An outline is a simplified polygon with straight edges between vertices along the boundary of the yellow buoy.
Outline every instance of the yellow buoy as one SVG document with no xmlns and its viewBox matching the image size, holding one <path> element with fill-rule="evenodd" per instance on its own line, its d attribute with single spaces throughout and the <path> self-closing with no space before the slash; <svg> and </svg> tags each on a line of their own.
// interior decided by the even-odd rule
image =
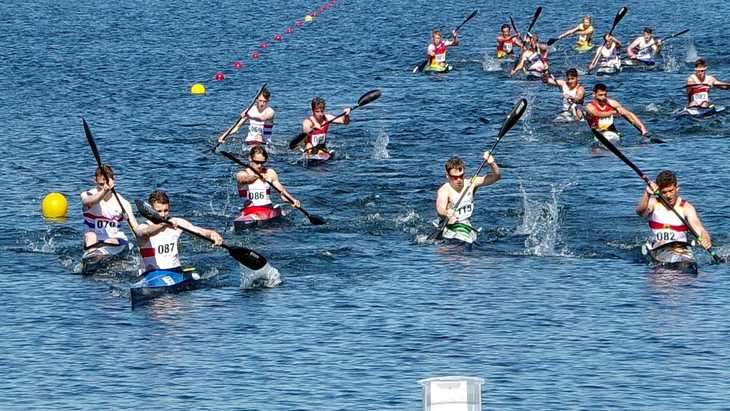
<svg viewBox="0 0 730 411">
<path fill-rule="evenodd" d="M 205 94 L 206 93 L 206 89 L 205 86 L 199 83 L 195 83 L 191 88 L 191 93 L 195 95 Z"/>
<path fill-rule="evenodd" d="M 66 217 L 68 206 L 67 200 L 61 193 L 54 192 L 45 196 L 42 201 L 41 207 L 43 216 L 46 218 L 61 218 Z"/>
<path fill-rule="evenodd" d="M 314 19 L 314 17 L 310 15 L 307 15 L 304 17 L 304 21 L 307 22 L 312 22 Z"/>
</svg>

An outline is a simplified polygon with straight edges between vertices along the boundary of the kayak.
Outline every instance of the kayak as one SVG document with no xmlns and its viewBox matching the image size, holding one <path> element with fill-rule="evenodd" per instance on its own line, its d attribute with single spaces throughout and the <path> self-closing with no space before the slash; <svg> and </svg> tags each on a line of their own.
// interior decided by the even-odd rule
<svg viewBox="0 0 730 411">
<path fill-rule="evenodd" d="M 652 265 L 667 269 L 690 274 L 697 274 L 698 270 L 698 266 L 692 251 L 687 245 L 679 243 L 671 243 L 652 249 L 650 243 L 646 243 L 641 247 L 642 254 L 648 258 Z"/>
<path fill-rule="evenodd" d="M 156 270 L 145 273 L 141 279 L 130 286 L 130 300 L 133 306 L 140 304 L 165 294 L 174 293 L 195 288 L 200 281 L 201 277 L 193 266 L 179 270 Z"/>
<path fill-rule="evenodd" d="M 471 244 L 475 242 L 480 231 L 467 224 L 463 223 L 456 223 L 454 224 L 447 225 L 442 234 L 442 238 L 450 240 L 457 240 L 467 244 Z"/>
<path fill-rule="evenodd" d="M 611 75 L 618 74 L 621 70 L 621 66 L 617 67 L 613 65 L 609 65 L 611 66 L 599 66 L 596 70 L 596 75 Z"/>
<path fill-rule="evenodd" d="M 620 134 L 614 131 L 609 130 L 605 130 L 600 133 L 608 140 L 614 144 L 618 144 L 621 138 Z M 591 149 L 596 153 L 602 153 L 606 149 L 601 142 L 597 140 L 591 133 L 593 140 L 591 145 Z"/>
<path fill-rule="evenodd" d="M 335 155 L 335 151 L 330 151 L 326 149 L 320 149 L 313 154 L 302 153 L 302 157 L 298 160 L 303 166 L 314 166 L 322 164 L 332 159 Z"/>
<path fill-rule="evenodd" d="M 584 121 L 584 119 L 578 120 L 578 119 L 575 115 L 572 110 L 567 110 L 569 111 L 562 111 L 559 113 L 557 115 L 552 121 L 554 123 L 569 123 L 581 121 Z"/>
<path fill-rule="evenodd" d="M 130 244 L 126 242 L 122 244 L 116 244 L 98 243 L 86 249 L 83 254 L 81 260 L 82 266 L 81 273 L 85 275 L 90 275 L 112 262 L 126 257 L 130 249 Z"/>
<path fill-rule="evenodd" d="M 707 107 L 686 107 L 676 112 L 675 113 L 675 118 L 688 117 L 698 119 L 710 117 L 725 110 L 725 106 L 713 104 Z"/>
<path fill-rule="evenodd" d="M 658 69 L 661 65 L 654 61 L 645 61 L 633 59 L 623 59 L 622 62 L 622 70 L 641 71 L 653 71 Z"/>
<path fill-rule="evenodd" d="M 278 204 L 272 207 L 264 206 L 254 206 L 248 207 L 242 210 L 240 215 L 234 220 L 234 231 L 242 231 L 261 224 L 276 221 L 285 215 Z"/>
<path fill-rule="evenodd" d="M 424 68 L 424 72 L 439 73 L 445 73 L 450 72 L 453 68 L 453 66 L 446 64 L 448 65 L 428 65 Z"/>
<path fill-rule="evenodd" d="M 574 47 L 574 50 L 579 53 L 584 53 L 589 51 L 593 49 L 594 45 L 590 44 L 583 44 L 579 45 L 577 43 Z"/>
</svg>

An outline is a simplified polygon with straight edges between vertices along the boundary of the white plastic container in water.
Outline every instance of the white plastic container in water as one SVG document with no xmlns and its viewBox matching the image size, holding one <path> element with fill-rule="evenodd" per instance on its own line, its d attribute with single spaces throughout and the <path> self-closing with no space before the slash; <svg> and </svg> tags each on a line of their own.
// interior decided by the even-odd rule
<svg viewBox="0 0 730 411">
<path fill-rule="evenodd" d="M 485 380 L 477 377 L 455 376 L 444 376 L 442 377 L 434 377 L 417 381 L 423 386 L 423 397 L 424 411 L 481 411 L 481 387 Z"/>
</svg>

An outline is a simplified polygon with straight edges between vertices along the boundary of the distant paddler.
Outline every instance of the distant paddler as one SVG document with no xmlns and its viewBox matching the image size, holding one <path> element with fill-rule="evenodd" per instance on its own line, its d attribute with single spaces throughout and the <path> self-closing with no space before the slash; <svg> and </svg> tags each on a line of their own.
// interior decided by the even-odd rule
<svg viewBox="0 0 730 411">
<path fill-rule="evenodd" d="M 653 29 L 650 27 L 645 27 L 641 36 L 632 41 L 627 48 L 628 57 L 634 64 L 638 62 L 647 65 L 656 65 L 654 58 L 661 52 L 662 40 L 653 37 Z"/>
<path fill-rule="evenodd" d="M 84 250 L 103 245 L 124 245 L 128 243 L 128 236 L 120 229 L 126 217 L 132 230 L 137 224 L 130 205 L 127 200 L 117 193 L 119 201 L 114 198 L 113 191 L 115 184 L 114 172 L 111 166 L 105 164 L 95 170 L 95 179 L 96 187 L 80 193 L 85 228 L 84 233 Z M 120 207 L 120 201 L 124 208 Z"/>
<path fill-rule="evenodd" d="M 262 87 L 255 100 L 255 103 L 241 113 L 240 118 L 235 124 L 218 138 L 218 143 L 223 144 L 229 135 L 237 133 L 240 127 L 247 121 L 249 122 L 249 128 L 245 140 L 245 144 L 249 146 L 260 144 L 271 144 L 273 127 L 274 123 L 275 111 L 269 104 L 271 93 L 266 87 Z"/>
<path fill-rule="evenodd" d="M 241 214 L 247 221 L 260 221 L 273 219 L 281 215 L 280 207 L 274 206 L 271 196 L 271 185 L 280 193 L 281 198 L 291 203 L 294 208 L 300 208 L 300 201 L 289 193 L 279 180 L 278 175 L 274 169 L 264 166 L 268 160 L 268 154 L 263 145 L 256 145 L 249 151 L 249 165 L 236 174 L 239 195 L 244 202 Z"/>
<path fill-rule="evenodd" d="M 708 66 L 705 60 L 700 58 L 695 61 L 694 66 L 694 74 L 689 75 L 686 82 L 687 88 L 687 94 L 688 100 L 687 107 L 700 107 L 705 108 L 711 106 L 709 95 L 709 90 L 713 87 L 721 89 L 726 89 L 730 88 L 730 84 L 717 80 L 714 76 L 706 74 Z"/>
<path fill-rule="evenodd" d="M 443 232 L 442 237 L 448 239 L 457 239 L 471 244 L 476 239 L 477 231 L 471 226 L 470 219 L 474 210 L 474 194 L 479 187 L 495 184 L 501 177 L 501 172 L 491 153 L 487 151 L 483 154 L 483 158 L 491 168 L 491 173 L 485 176 L 477 176 L 470 185 L 465 185 L 465 164 L 458 156 L 454 156 L 446 162 L 445 167 L 447 181 L 438 189 L 436 201 L 436 209 L 438 216 L 449 221 Z M 458 202 L 458 208 L 454 208 Z"/>
<path fill-rule="evenodd" d="M 499 59 L 512 58 L 514 55 L 514 46 L 521 47 L 521 42 L 518 35 L 511 33 L 511 29 L 509 24 L 503 24 L 500 29 L 500 34 L 496 38 L 497 43 L 496 50 L 496 57 Z"/>
<path fill-rule="evenodd" d="M 305 154 L 310 155 L 316 155 L 320 152 L 329 152 L 327 145 L 328 128 L 332 124 L 341 124 L 345 125 L 349 124 L 351 108 L 345 108 L 342 115 L 336 116 L 325 112 L 326 106 L 326 101 L 321 97 L 314 97 L 311 103 L 312 114 L 303 120 L 302 125 L 302 132 L 307 134 L 305 142 Z"/>
<path fill-rule="evenodd" d="M 659 258 L 660 262 L 670 263 L 679 262 L 684 256 L 693 261 L 688 233 L 692 231 L 698 235 L 698 241 L 706 250 L 712 246 L 710 235 L 703 225 L 693 205 L 679 196 L 679 188 L 676 175 L 671 170 L 663 170 L 657 176 L 655 181 L 649 181 L 642 193 L 636 207 L 636 214 L 648 218 L 648 224 L 652 234 L 651 243 L 648 247 L 652 254 L 660 256 L 674 253 L 674 258 Z M 665 204 L 654 195 L 659 192 L 669 204 Z M 689 228 L 685 223 L 689 224 Z"/>
<path fill-rule="evenodd" d="M 141 275 L 145 276 L 156 271 L 163 271 L 182 272 L 178 249 L 179 238 L 182 233 L 182 227 L 203 237 L 210 239 L 214 246 L 222 245 L 223 239 L 220 234 L 213 230 L 198 227 L 186 220 L 178 217 L 173 217 L 168 219 L 169 223 L 154 223 L 148 220 L 136 227 L 135 234 L 138 239 L 142 263 Z M 167 218 L 170 212 L 170 199 L 164 191 L 157 190 L 152 192 L 148 198 L 148 202 L 163 219 Z"/>
<path fill-rule="evenodd" d="M 525 36 L 524 41 L 523 50 L 518 63 L 511 71 L 509 75 L 511 77 L 521 70 L 526 70 L 528 80 L 537 80 L 541 79 L 548 74 L 549 67 L 548 58 L 548 45 L 539 42 L 537 35 L 528 32 Z"/>
<path fill-rule="evenodd" d="M 448 47 L 453 47 L 459 44 L 457 32 L 456 30 L 452 30 L 451 34 L 452 36 L 450 40 L 443 40 L 440 29 L 434 29 L 432 32 L 432 39 L 427 48 L 427 55 L 428 63 L 426 66 L 425 70 L 438 71 L 445 71 L 448 67 L 446 60 L 447 51 Z"/>
<path fill-rule="evenodd" d="M 558 40 L 573 35 L 577 35 L 578 37 L 574 48 L 578 51 L 586 51 L 593 47 L 592 40 L 594 29 L 592 22 L 592 17 L 589 15 L 584 16 L 579 24 L 559 35 Z"/>
<path fill-rule="evenodd" d="M 562 120 L 565 119 L 572 121 L 580 121 L 584 119 L 583 106 L 585 90 L 583 86 L 579 83 L 577 70 L 575 68 L 567 69 L 565 80 L 560 79 L 556 79 L 551 75 L 542 78 L 545 84 L 556 86 L 561 88 L 561 93 L 563 109 L 558 118 Z"/>
<path fill-rule="evenodd" d="M 586 116 L 588 124 L 590 128 L 600 133 L 609 141 L 617 141 L 621 138 L 614 124 L 614 116 L 619 116 L 623 117 L 639 130 L 642 136 L 648 136 L 648 131 L 639 118 L 632 112 L 621 105 L 618 101 L 608 98 L 608 93 L 606 85 L 602 83 L 597 83 L 593 89 L 593 98 L 591 102 L 586 105 Z"/>
<path fill-rule="evenodd" d="M 620 50 L 622 46 L 618 39 L 606 32 L 603 37 L 604 41 L 603 45 L 597 49 L 591 63 L 588 68 L 589 73 L 597 66 L 604 72 L 619 72 L 621 65 Z"/>
</svg>

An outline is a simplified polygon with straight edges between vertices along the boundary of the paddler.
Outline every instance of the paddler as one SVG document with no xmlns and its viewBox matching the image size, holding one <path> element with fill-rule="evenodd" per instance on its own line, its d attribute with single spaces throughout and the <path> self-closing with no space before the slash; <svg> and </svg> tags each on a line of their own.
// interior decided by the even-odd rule
<svg viewBox="0 0 730 411">
<path fill-rule="evenodd" d="M 688 107 L 709 107 L 711 104 L 709 98 L 709 92 L 710 88 L 714 87 L 722 89 L 726 89 L 730 88 L 730 84 L 717 80 L 714 76 L 706 74 L 707 68 L 707 64 L 705 60 L 701 58 L 694 63 L 694 74 L 687 77 L 687 85 Z"/>
<path fill-rule="evenodd" d="M 519 39 L 517 34 L 512 34 L 510 26 L 507 24 L 503 24 L 500 29 L 500 34 L 496 38 L 497 42 L 496 51 L 496 56 L 498 59 L 511 58 L 514 54 L 514 45 L 521 46 L 521 43 Z"/>
<path fill-rule="evenodd" d="M 274 206 L 271 197 L 271 184 L 282 193 L 281 197 L 292 204 L 294 208 L 299 208 L 300 204 L 299 200 L 289 193 L 280 182 L 277 174 L 274 169 L 265 167 L 269 155 L 263 145 L 257 145 L 252 148 L 249 153 L 249 165 L 265 178 L 263 180 L 248 168 L 244 168 L 236 174 L 239 195 L 244 201 L 243 215 L 248 215 L 255 214 L 257 219 L 265 220 L 277 217 L 279 212 Z"/>
<path fill-rule="evenodd" d="M 650 27 L 645 27 L 642 35 L 631 42 L 627 48 L 628 57 L 632 60 L 648 65 L 655 65 L 654 56 L 659 54 L 661 51 L 661 46 L 662 42 L 661 39 L 655 38 L 653 36 L 653 29 Z"/>
<path fill-rule="evenodd" d="M 84 250 L 99 244 L 121 245 L 129 242 L 126 234 L 119 228 L 127 215 L 129 224 L 132 231 L 138 225 L 128 201 L 118 193 L 116 193 L 124 208 L 124 212 L 112 191 L 115 186 L 114 172 L 110 166 L 104 164 L 95 170 L 95 179 L 96 187 L 80 193 L 85 228 L 84 237 Z"/>
<path fill-rule="evenodd" d="M 611 68 L 618 70 L 621 66 L 620 53 L 621 44 L 617 38 L 606 32 L 603 37 L 604 44 L 596 50 L 594 57 L 588 68 L 591 72 L 598 64 L 600 67 Z"/>
<path fill-rule="evenodd" d="M 428 66 L 436 70 L 441 70 L 447 66 L 446 59 L 447 49 L 448 47 L 457 46 L 459 43 L 457 35 L 457 32 L 452 30 L 452 39 L 443 41 L 440 29 L 434 29 L 432 32 L 432 40 L 427 49 L 427 58 L 429 59 Z"/>
<path fill-rule="evenodd" d="M 592 37 L 594 32 L 594 28 L 592 24 L 592 17 L 589 15 L 584 16 L 579 24 L 573 28 L 566 31 L 559 35 L 558 39 L 561 39 L 571 35 L 577 35 L 578 37 L 575 46 L 576 49 L 586 49 L 592 47 Z"/>
<path fill-rule="evenodd" d="M 241 117 L 228 134 L 229 135 L 236 133 L 245 122 L 249 120 L 249 128 L 248 133 L 245 139 L 245 145 L 252 146 L 258 144 L 271 144 L 272 133 L 275 114 L 275 111 L 269 104 L 271 93 L 265 86 L 261 91 L 256 99 L 255 104 L 247 111 L 241 112 Z M 218 142 L 223 144 L 227 135 L 224 133 L 219 137 Z"/>
<path fill-rule="evenodd" d="M 579 84 L 578 77 L 578 73 L 575 68 L 571 68 L 566 71 L 564 80 L 556 79 L 551 75 L 542 78 L 545 84 L 556 86 L 561 88 L 562 92 L 561 94 L 563 106 L 563 113 L 569 114 L 571 118 L 577 121 L 581 121 L 584 117 L 583 108 L 584 95 L 585 91 L 583 86 Z"/>
<path fill-rule="evenodd" d="M 614 125 L 614 116 L 618 115 L 623 117 L 639 130 L 642 136 L 648 135 L 648 131 L 644 125 L 636 115 L 629 110 L 623 107 L 618 101 L 608 98 L 606 85 L 602 83 L 597 83 L 593 89 L 593 100 L 585 106 L 586 116 L 590 128 L 599 131 L 609 140 L 618 140 L 620 137 Z"/>
<path fill-rule="evenodd" d="M 169 271 L 182 271 L 178 250 L 178 241 L 182 231 L 179 227 L 183 227 L 199 234 L 212 240 L 214 246 L 222 245 L 223 239 L 220 234 L 213 230 L 203 228 L 196 226 L 184 219 L 177 217 L 169 218 L 169 224 L 156 224 L 147 220 L 134 230 L 137 237 L 142 258 L 142 275 L 146 274 L 152 271 L 162 270 Z M 151 193 L 148 198 L 148 203 L 164 218 L 168 217 L 170 210 L 170 200 L 165 192 L 157 190 Z"/>
<path fill-rule="evenodd" d="M 308 133 L 305 143 L 305 153 L 310 154 L 316 154 L 321 151 L 328 151 L 326 143 L 328 130 L 330 124 L 340 124 L 347 125 L 350 121 L 350 116 L 351 108 L 344 108 L 344 116 L 335 119 L 336 116 L 325 113 L 326 103 L 324 99 L 320 97 L 314 97 L 311 103 L 312 115 L 304 119 L 302 123 L 302 129 L 304 133 Z"/>
<path fill-rule="evenodd" d="M 672 171 L 664 170 L 657 175 L 656 180 L 644 189 L 636 207 L 636 213 L 641 216 L 648 217 L 648 223 L 652 233 L 652 249 L 667 245 L 680 251 L 686 250 L 689 244 L 688 229 L 672 210 L 667 208 L 653 194 L 659 192 L 665 197 L 670 206 L 680 214 L 690 225 L 695 232 L 700 236 L 698 240 L 705 249 L 711 247 L 711 238 L 702 223 L 695 209 L 690 203 L 679 196 L 679 189 L 676 175 Z"/>
<path fill-rule="evenodd" d="M 437 190 L 436 205 L 436 211 L 439 217 L 449 219 L 443 237 L 450 238 L 449 232 L 464 228 L 468 230 L 473 230 L 469 221 L 474 209 L 474 201 L 473 196 L 478 187 L 494 184 L 501 178 L 501 170 L 488 150 L 483 154 L 483 158 L 491 168 L 491 174 L 476 177 L 472 185 L 465 185 L 465 164 L 458 156 L 454 156 L 446 162 L 445 167 L 447 181 Z M 466 193 L 455 211 L 454 208 L 459 199 L 466 189 Z"/>
<path fill-rule="evenodd" d="M 539 42 L 537 35 L 528 32 L 525 36 L 523 48 L 518 64 L 512 69 L 509 76 L 511 77 L 524 68 L 526 70 L 528 79 L 539 79 L 548 74 L 549 67 L 548 60 L 548 49 L 547 45 Z"/>
</svg>

